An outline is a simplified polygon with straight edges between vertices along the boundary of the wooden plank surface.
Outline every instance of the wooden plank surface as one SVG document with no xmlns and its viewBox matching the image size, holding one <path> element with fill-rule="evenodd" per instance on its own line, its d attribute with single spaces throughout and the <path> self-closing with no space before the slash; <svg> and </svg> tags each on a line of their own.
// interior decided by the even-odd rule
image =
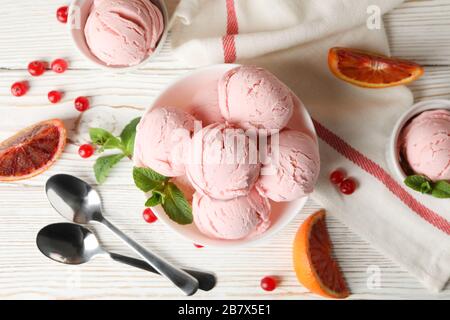
<svg viewBox="0 0 450 320">
<path fill-rule="evenodd" d="M 190 69 L 174 59 L 167 44 L 160 56 L 142 70 L 124 75 L 113 75 L 98 71 L 80 57 L 71 46 L 66 31 L 54 18 L 55 8 L 66 1 L 44 1 L 20 0 L 28 11 L 18 10 L 17 1 L 4 0 L 0 14 L 0 141 L 29 123 L 53 117 L 63 117 L 70 129 L 80 115 L 72 109 L 71 102 L 75 96 L 84 95 L 92 97 L 93 105 L 99 114 L 131 117 L 150 104 L 166 85 Z M 50 223 L 63 221 L 50 207 L 42 189 L 47 178 L 56 172 L 72 173 L 93 183 L 92 160 L 81 161 L 76 153 L 79 142 L 72 133 L 71 140 L 61 160 L 48 173 L 20 184 L 0 184 L 0 299 L 27 298 L 72 299 L 133 298 L 138 299 L 161 298 L 175 299 L 182 297 L 166 281 L 153 275 L 111 262 L 106 257 L 100 257 L 87 265 L 71 267 L 51 262 L 41 255 L 35 246 L 35 235 L 40 228 Z M 291 299 L 316 298 L 296 282 L 291 263 L 291 243 L 297 228 L 306 216 L 319 208 L 312 201 L 285 230 L 266 245 L 229 252 L 209 248 L 197 249 L 191 244 L 181 240 L 161 223 L 147 225 L 141 218 L 143 195 L 132 186 L 130 175 L 131 163 L 124 162 L 116 168 L 107 183 L 99 188 L 109 217 L 120 227 L 148 248 L 153 248 L 174 262 L 194 267 L 203 267 L 217 272 L 220 283 L 214 292 L 195 296 L 202 299 L 221 298 Z M 394 55 L 415 60 L 428 66 L 426 76 L 411 86 L 416 99 L 450 98 L 450 0 L 408 1 L 385 18 Z M 334 218 L 330 217 L 328 222 L 337 257 L 341 264 L 355 298 L 425 298 L 450 299 L 450 288 L 439 294 L 430 294 L 410 275 L 376 251 Z M 53 59 L 63 56 L 71 61 L 71 71 L 61 76 L 49 73 L 35 81 L 28 95 L 20 99 L 11 97 L 9 90 L 11 83 L 26 76 L 26 63 L 37 58 Z M 265 293 L 257 286 L 261 277 L 270 273 L 281 278 L 281 286 L 274 293 Z M 96 229 L 106 247 L 117 252 L 129 253 L 121 243 L 101 228 Z M 61 104 L 51 107 L 46 100 L 46 92 L 56 88 L 70 88 Z M 371 288 L 368 284 L 371 267 L 379 268 L 381 275 L 380 287 Z M 172 9 L 177 1 L 169 1 Z"/>
</svg>

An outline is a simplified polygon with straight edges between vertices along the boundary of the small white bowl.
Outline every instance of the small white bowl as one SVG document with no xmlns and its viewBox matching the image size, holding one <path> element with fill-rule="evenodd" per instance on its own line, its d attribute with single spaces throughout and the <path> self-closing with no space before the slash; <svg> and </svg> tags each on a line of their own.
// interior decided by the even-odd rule
<svg viewBox="0 0 450 320">
<path fill-rule="evenodd" d="M 279 232 L 288 224 L 293 220 L 306 204 L 308 197 L 304 197 L 295 201 L 282 203 L 271 202 L 271 219 L 272 223 L 267 231 L 250 239 L 232 240 L 211 239 L 200 232 L 194 223 L 186 226 L 180 225 L 170 219 L 161 206 L 153 208 L 158 218 L 177 234 L 191 242 L 209 247 L 214 247 L 224 249 L 231 249 L 253 245 L 258 245 L 269 239 Z M 177 80 L 166 88 L 155 101 L 146 111 L 154 108 L 171 106 L 186 110 L 190 107 L 195 95 L 201 90 L 207 90 L 211 85 L 215 86 L 221 76 L 229 70 L 238 66 L 235 64 L 220 64 L 196 70 Z M 288 125 L 289 128 L 300 130 L 311 136 L 317 141 L 317 135 L 311 117 L 300 100 L 294 95 L 297 107 L 294 113 L 293 118 Z"/>
<path fill-rule="evenodd" d="M 147 57 L 139 64 L 132 66 L 109 66 L 94 55 L 91 51 L 87 44 L 84 33 L 84 28 L 90 12 L 94 0 L 73 0 L 69 6 L 68 15 L 68 26 L 70 35 L 73 43 L 78 50 L 85 58 L 96 66 L 109 71 L 121 73 L 136 70 L 155 58 L 158 54 L 163 46 L 168 34 L 168 25 L 169 21 L 167 8 L 163 0 L 146 0 L 152 2 L 159 8 L 163 15 L 164 23 L 164 30 L 154 52 Z"/>
<path fill-rule="evenodd" d="M 387 161 L 390 169 L 397 177 L 400 181 L 404 181 L 406 179 L 407 175 L 403 169 L 401 164 L 400 157 L 400 149 L 398 143 L 399 138 L 402 131 L 411 120 L 415 117 L 424 112 L 429 110 L 446 109 L 450 109 L 450 100 L 425 100 L 414 105 L 406 112 L 402 115 L 396 124 L 390 139 L 387 151 Z"/>
</svg>

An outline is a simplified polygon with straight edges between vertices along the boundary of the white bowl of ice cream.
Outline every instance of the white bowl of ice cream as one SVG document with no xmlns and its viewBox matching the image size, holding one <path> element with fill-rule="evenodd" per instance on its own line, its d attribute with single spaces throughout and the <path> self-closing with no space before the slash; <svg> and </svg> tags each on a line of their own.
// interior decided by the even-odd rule
<svg viewBox="0 0 450 320">
<path fill-rule="evenodd" d="M 167 35 L 168 13 L 164 1 L 160 0 L 73 0 L 69 8 L 68 26 L 70 35 L 75 46 L 85 58 L 97 66 L 112 71 L 121 72 L 130 71 L 140 67 L 156 57 L 163 45 Z"/>
<path fill-rule="evenodd" d="M 388 162 L 391 168 L 399 180 L 404 181 L 408 175 L 424 175 L 432 181 L 450 180 L 450 100 L 428 100 L 417 103 L 413 107 L 403 114 L 396 124 L 391 137 L 388 148 Z"/>
<path fill-rule="evenodd" d="M 317 137 L 312 120 L 301 101 L 283 84 L 273 76 L 265 74 L 263 81 L 247 76 L 242 86 L 227 80 L 226 86 L 218 84 L 224 76 L 239 66 L 227 64 L 214 66 L 194 71 L 168 87 L 145 113 L 137 130 L 134 159 L 136 165 L 147 167 L 167 176 L 177 176 L 173 180 L 193 205 L 194 224 L 180 225 L 170 219 L 161 206 L 153 208 L 158 218 L 178 234 L 194 243 L 210 247 L 231 248 L 261 243 L 274 235 L 286 226 L 302 209 L 314 187 L 320 168 Z M 229 154 L 236 158 L 233 149 L 226 142 L 245 135 L 244 128 L 264 128 L 272 130 L 284 128 L 277 136 L 274 132 L 270 139 L 279 139 L 279 162 L 286 174 L 274 175 L 267 174 L 269 165 L 247 161 L 250 155 L 244 154 L 241 158 L 247 159 L 240 164 L 224 162 Z M 250 99 L 249 94 L 260 101 L 261 110 L 239 111 L 232 104 L 246 98 Z M 245 96 L 240 98 L 227 96 L 228 110 L 222 110 L 218 105 L 223 105 L 224 91 L 227 87 Z M 252 150 L 253 140 L 243 137 L 244 150 Z M 203 122 L 201 128 L 192 133 L 194 118 Z M 175 159 L 192 157 L 180 167 Z M 264 98 L 268 91 L 274 96 L 272 102 Z M 174 133 L 173 129 L 178 126 L 187 129 Z M 244 101 L 241 108 L 252 101 Z M 199 161 L 193 160 L 198 155 Z M 266 171 L 263 177 L 262 170 Z"/>
</svg>

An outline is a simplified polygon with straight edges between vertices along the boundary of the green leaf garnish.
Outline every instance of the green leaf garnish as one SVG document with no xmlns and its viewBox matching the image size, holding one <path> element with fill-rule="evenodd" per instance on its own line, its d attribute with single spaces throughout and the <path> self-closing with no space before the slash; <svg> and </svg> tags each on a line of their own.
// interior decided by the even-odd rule
<svg viewBox="0 0 450 320">
<path fill-rule="evenodd" d="M 93 143 L 97 145 L 102 146 L 110 139 L 115 138 L 111 133 L 106 130 L 99 128 L 90 128 L 89 131 L 90 136 L 92 143 Z"/>
<path fill-rule="evenodd" d="M 163 198 L 162 197 L 160 193 L 153 193 L 153 195 L 149 198 L 145 204 L 146 207 L 154 207 L 162 203 Z"/>
<path fill-rule="evenodd" d="M 92 143 L 99 146 L 96 153 L 101 153 L 106 150 L 117 149 L 121 153 L 113 155 L 99 158 L 94 165 L 94 170 L 97 181 L 101 184 L 105 181 L 111 169 L 122 159 L 126 157 L 131 158 L 133 154 L 136 134 L 136 128 L 141 118 L 136 118 L 131 121 L 123 130 L 120 137 L 116 137 L 111 133 L 104 129 L 100 128 L 90 128 L 89 133 Z"/>
<path fill-rule="evenodd" d="M 430 194 L 432 192 L 433 188 L 430 182 L 428 181 L 427 181 L 423 183 L 420 188 L 420 192 L 423 194 Z"/>
<path fill-rule="evenodd" d="M 169 182 L 164 190 L 165 196 L 164 203 L 163 201 L 162 205 L 166 213 L 171 219 L 179 224 L 184 225 L 191 224 L 193 221 L 192 209 L 189 203 L 184 196 L 181 190 L 173 183 Z"/>
<path fill-rule="evenodd" d="M 144 168 L 134 167 L 133 172 L 133 178 L 136 186 L 141 190 L 145 192 L 152 191 L 159 187 L 163 186 L 164 183 L 168 181 L 168 178 L 160 174 L 149 168 Z"/>
<path fill-rule="evenodd" d="M 106 141 L 102 146 L 104 150 L 113 149 L 118 149 L 122 150 L 122 145 L 121 141 L 117 138 L 116 137 L 112 137 L 107 140 Z"/>
<path fill-rule="evenodd" d="M 450 198 L 450 183 L 446 181 L 440 181 L 436 183 L 432 192 L 432 195 L 437 198 L 443 199 L 447 199 Z"/>
<path fill-rule="evenodd" d="M 414 190 L 422 193 L 424 184 L 429 183 L 429 181 L 426 177 L 419 175 L 413 175 L 407 177 L 404 182 L 407 186 Z"/>
<path fill-rule="evenodd" d="M 134 147 L 136 134 L 136 130 L 137 126 L 139 123 L 141 118 L 137 118 L 133 120 L 125 127 L 120 136 L 122 144 L 128 156 L 132 156 L 134 152 Z"/>
<path fill-rule="evenodd" d="M 404 182 L 410 188 L 423 194 L 431 195 L 436 198 L 442 199 L 446 199 L 450 198 L 450 183 L 447 181 L 439 181 L 434 183 L 426 177 L 419 175 L 413 175 L 406 178 Z"/>
<path fill-rule="evenodd" d="M 98 158 L 94 166 L 94 170 L 96 179 L 99 184 L 100 184 L 104 183 L 112 168 L 124 158 L 126 156 L 123 154 L 116 154 L 114 155 L 106 156 Z"/>
</svg>

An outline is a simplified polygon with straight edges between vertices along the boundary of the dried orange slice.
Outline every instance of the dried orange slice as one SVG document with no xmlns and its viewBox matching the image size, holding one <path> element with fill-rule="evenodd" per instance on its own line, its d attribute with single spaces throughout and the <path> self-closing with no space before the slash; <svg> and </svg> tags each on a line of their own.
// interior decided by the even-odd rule
<svg viewBox="0 0 450 320">
<path fill-rule="evenodd" d="M 333 74 L 340 79 L 360 87 L 371 88 L 383 88 L 407 84 L 420 78 L 424 73 L 424 69 L 416 63 L 409 61 L 392 58 L 360 50 L 338 47 L 330 49 L 328 59 L 329 67 Z"/>
<path fill-rule="evenodd" d="M 66 130 L 62 121 L 57 119 L 38 123 L 21 131 L 15 135 L 0 144 L 0 181 L 15 181 L 27 179 L 35 176 L 47 170 L 60 156 L 65 146 L 66 140 Z"/>
<path fill-rule="evenodd" d="M 295 238 L 293 249 L 293 254 L 294 268 L 298 279 L 300 283 L 312 292 L 325 297 L 339 299 L 346 298 L 350 294 L 338 264 L 332 255 L 332 244 L 327 230 L 324 211 L 319 211 L 306 219 L 298 231 Z"/>
</svg>

